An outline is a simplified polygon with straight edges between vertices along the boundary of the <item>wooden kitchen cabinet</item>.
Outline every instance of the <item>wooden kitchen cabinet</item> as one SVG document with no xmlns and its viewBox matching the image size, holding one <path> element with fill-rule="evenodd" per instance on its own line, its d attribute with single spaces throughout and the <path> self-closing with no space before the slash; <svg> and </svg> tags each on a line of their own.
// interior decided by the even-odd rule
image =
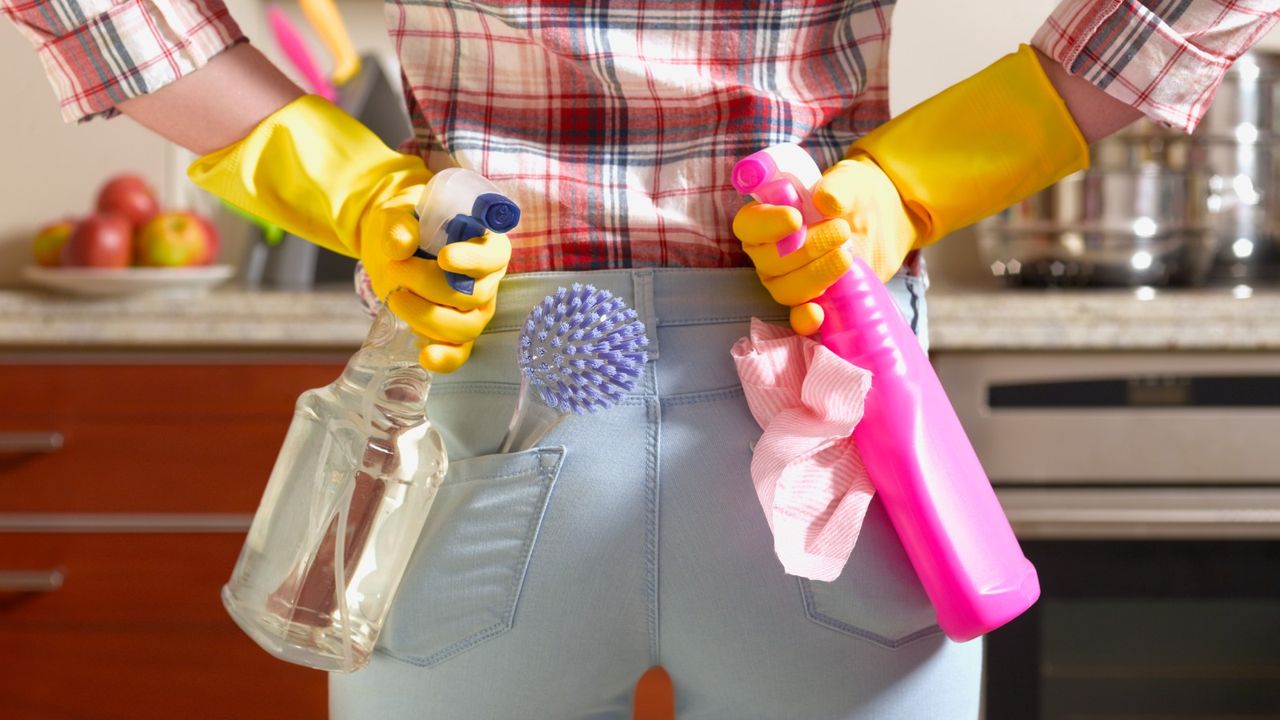
<svg viewBox="0 0 1280 720">
<path fill-rule="evenodd" d="M 327 674 L 279 661 L 257 647 L 235 625 L 220 604 L 219 589 L 230 573 L 301 391 L 333 381 L 343 366 L 336 359 L 283 363 L 237 357 L 196 362 L 111 361 L 67 363 L 0 363 L 0 640 L 0 717 L 21 720 L 212 718 L 304 720 L 326 717 Z"/>
</svg>

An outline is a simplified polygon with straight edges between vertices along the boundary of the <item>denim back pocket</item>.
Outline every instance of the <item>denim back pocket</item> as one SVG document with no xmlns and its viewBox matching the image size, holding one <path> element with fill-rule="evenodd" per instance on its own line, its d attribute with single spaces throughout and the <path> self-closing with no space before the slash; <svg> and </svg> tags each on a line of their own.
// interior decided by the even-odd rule
<svg viewBox="0 0 1280 720">
<path fill-rule="evenodd" d="M 451 462 L 445 480 L 441 485 L 379 641 L 378 650 L 407 662 L 428 668 L 511 629 L 525 577 L 547 506 L 564 457 L 564 448 L 553 447 L 508 454 L 492 454 Z"/>
<path fill-rule="evenodd" d="M 877 496 L 870 504 L 856 545 L 845 568 L 834 582 L 825 582 L 798 578 L 806 615 L 811 621 L 836 631 L 890 648 L 896 648 L 919 639 L 940 634 L 934 610 Z"/>
</svg>

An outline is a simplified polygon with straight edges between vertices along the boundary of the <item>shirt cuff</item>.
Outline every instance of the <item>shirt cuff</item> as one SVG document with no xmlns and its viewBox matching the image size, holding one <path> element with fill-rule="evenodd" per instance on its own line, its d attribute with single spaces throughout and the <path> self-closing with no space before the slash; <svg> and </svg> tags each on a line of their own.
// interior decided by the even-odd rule
<svg viewBox="0 0 1280 720">
<path fill-rule="evenodd" d="M 1253 0 L 1229 3 L 1207 2 L 1163 3 L 1157 13 L 1138 0 L 1063 0 L 1033 37 L 1032 45 L 1062 65 L 1069 73 L 1082 78 L 1163 125 L 1191 133 L 1200 122 L 1231 64 L 1275 24 L 1278 3 L 1273 0 Z"/>
<path fill-rule="evenodd" d="M 97 0 L 51 3 L 45 7 L 59 6 L 59 17 L 44 28 L 20 27 L 33 42 L 60 103 L 62 118 L 68 122 L 83 122 L 99 116 L 110 117 L 119 113 L 115 106 L 124 100 L 154 91 L 204 66 L 211 58 L 246 39 L 221 0 L 126 0 L 117 4 Z"/>
</svg>

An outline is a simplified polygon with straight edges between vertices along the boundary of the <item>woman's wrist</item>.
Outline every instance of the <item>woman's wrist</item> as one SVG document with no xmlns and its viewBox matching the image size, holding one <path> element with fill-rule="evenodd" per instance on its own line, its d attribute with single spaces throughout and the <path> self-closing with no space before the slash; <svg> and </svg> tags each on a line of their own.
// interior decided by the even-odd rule
<svg viewBox="0 0 1280 720">
<path fill-rule="evenodd" d="M 1131 106 L 1116 99 L 1088 81 L 1070 74 L 1057 62 L 1036 49 L 1035 54 L 1050 82 L 1063 100 L 1086 141 L 1092 143 L 1122 129 L 1142 117 L 1142 113 Z"/>
</svg>

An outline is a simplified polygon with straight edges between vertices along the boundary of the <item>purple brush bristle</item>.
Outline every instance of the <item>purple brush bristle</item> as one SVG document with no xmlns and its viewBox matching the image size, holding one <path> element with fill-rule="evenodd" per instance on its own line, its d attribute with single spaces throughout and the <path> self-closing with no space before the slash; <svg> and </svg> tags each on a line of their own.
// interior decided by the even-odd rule
<svg viewBox="0 0 1280 720">
<path fill-rule="evenodd" d="M 648 340 L 635 311 L 609 292 L 575 283 L 570 289 L 561 288 L 532 309 L 526 320 L 519 342 L 519 363 L 522 371 L 546 405 L 559 412 L 581 414 L 609 408 L 634 387 L 647 357 L 645 350 Z"/>
</svg>

